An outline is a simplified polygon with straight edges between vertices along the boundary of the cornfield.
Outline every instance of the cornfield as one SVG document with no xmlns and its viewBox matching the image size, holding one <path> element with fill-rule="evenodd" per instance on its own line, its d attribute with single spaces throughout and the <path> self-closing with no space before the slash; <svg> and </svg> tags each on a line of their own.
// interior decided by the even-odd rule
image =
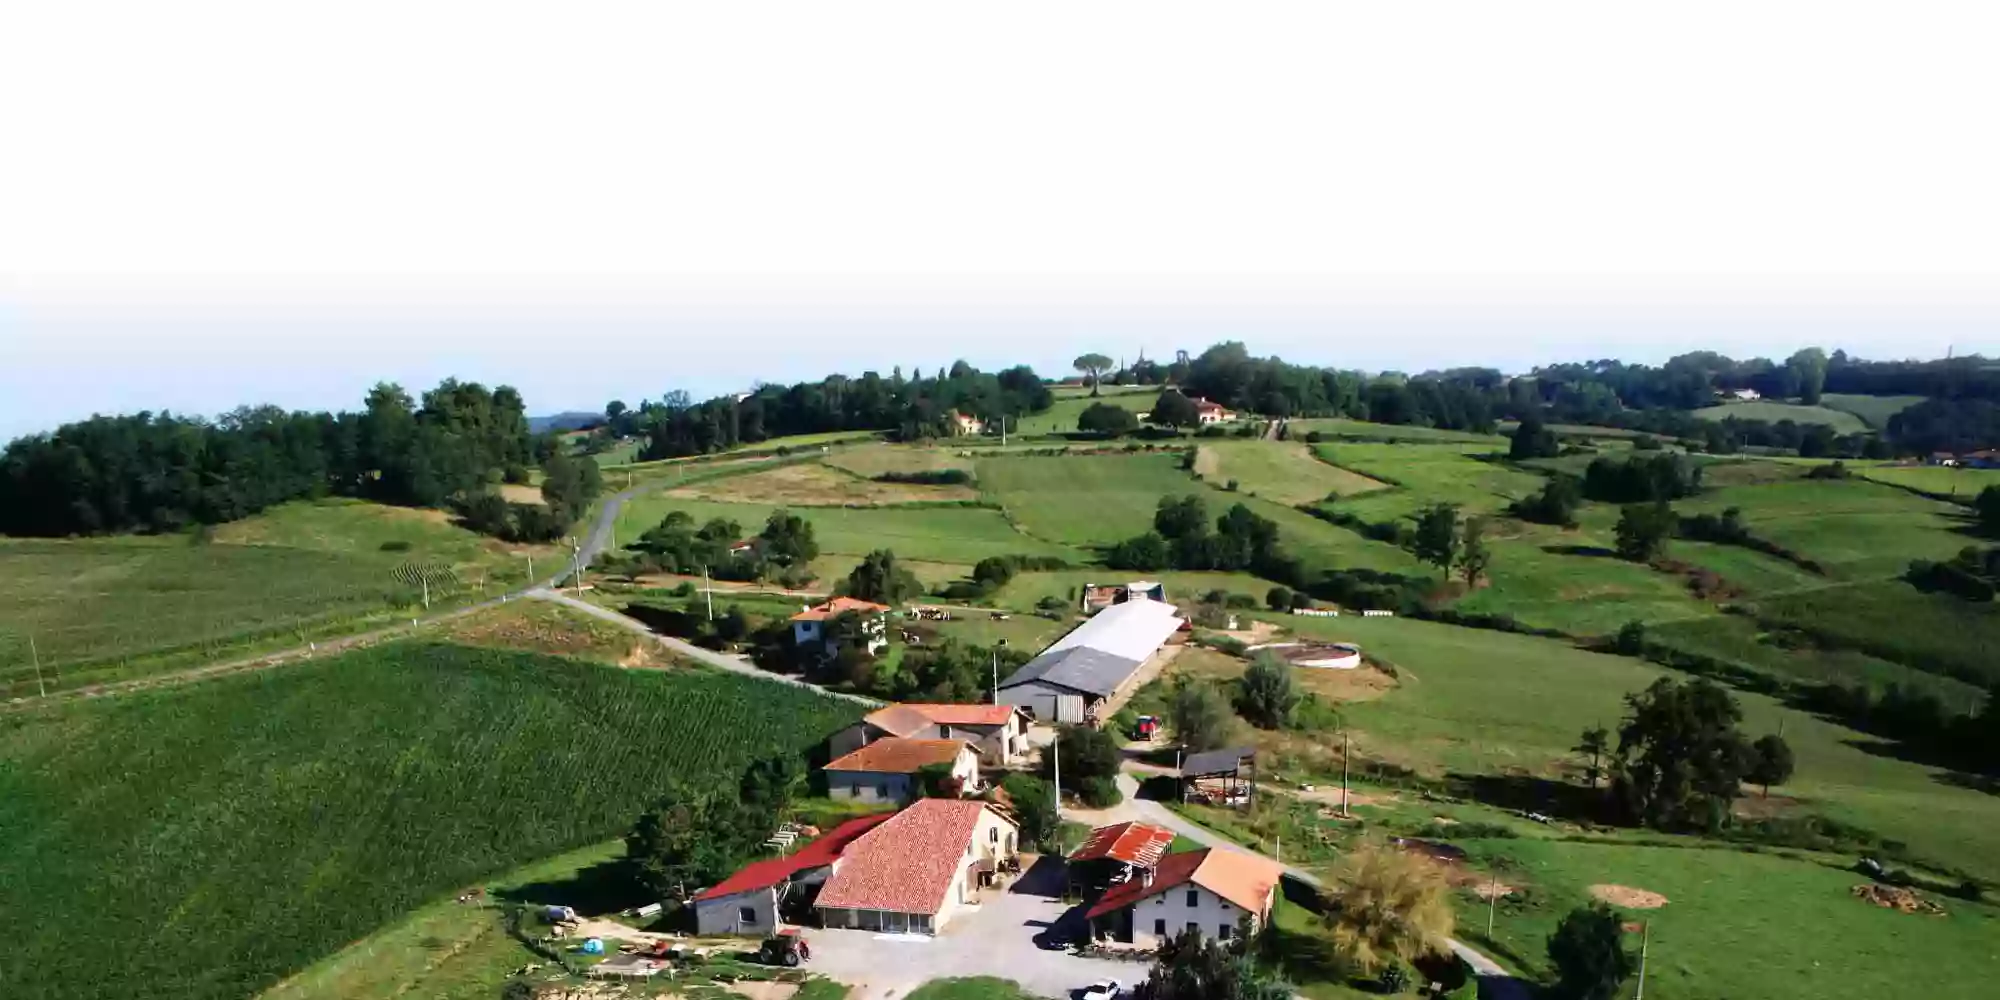
<svg viewBox="0 0 2000 1000">
<path fill-rule="evenodd" d="M 0 893 L 0 995 L 67 999 L 136 996 L 200 1000 L 247 997 L 418 905 L 488 875 L 620 834 L 670 775 L 708 782 L 731 781 L 753 758 L 803 751 L 858 714 L 847 704 L 802 690 L 708 672 L 626 672 L 529 654 L 406 641 L 267 672 L 0 716 Z"/>
</svg>

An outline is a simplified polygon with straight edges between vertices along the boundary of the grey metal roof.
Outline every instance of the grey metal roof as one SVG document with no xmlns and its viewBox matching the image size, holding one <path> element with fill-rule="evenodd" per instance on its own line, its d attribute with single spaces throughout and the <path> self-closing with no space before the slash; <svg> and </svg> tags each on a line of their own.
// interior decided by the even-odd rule
<svg viewBox="0 0 2000 1000">
<path fill-rule="evenodd" d="M 1253 756 L 1256 750 L 1250 746 L 1210 751 L 1189 755 L 1182 761 L 1180 772 L 1182 776 L 1205 776 L 1221 774 L 1234 774 L 1238 770 L 1242 760 Z"/>
<path fill-rule="evenodd" d="M 1110 696 L 1143 662 L 1088 647 L 1074 646 L 1046 652 L 1027 663 L 999 685 L 1004 689 L 1035 682 L 1041 682 L 1099 696 Z"/>
</svg>

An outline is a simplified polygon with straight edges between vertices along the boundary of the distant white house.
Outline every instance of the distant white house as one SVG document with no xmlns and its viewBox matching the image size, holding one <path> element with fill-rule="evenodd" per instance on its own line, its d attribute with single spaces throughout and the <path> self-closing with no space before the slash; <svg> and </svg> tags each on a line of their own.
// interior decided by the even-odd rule
<svg viewBox="0 0 2000 1000">
<path fill-rule="evenodd" d="M 817 644 L 828 656 L 838 652 L 833 641 L 826 638 L 825 625 L 827 621 L 844 613 L 853 613 L 857 618 L 871 654 L 886 646 L 886 615 L 891 610 L 888 606 L 846 597 L 836 597 L 822 604 L 806 607 L 792 618 L 795 646 L 806 647 Z"/>
<path fill-rule="evenodd" d="M 950 414 L 954 434 L 958 436 L 977 436 L 983 433 L 985 425 L 978 417 L 955 411 Z"/>
<path fill-rule="evenodd" d="M 1238 414 L 1219 404 L 1201 397 L 1194 397 L 1192 401 L 1195 405 L 1200 425 L 1207 426 L 1237 420 Z"/>
<path fill-rule="evenodd" d="M 1736 401 L 1755 401 L 1760 399 L 1761 395 L 1757 390 L 1748 388 L 1725 391 L 1722 395 L 1726 398 Z"/>
</svg>

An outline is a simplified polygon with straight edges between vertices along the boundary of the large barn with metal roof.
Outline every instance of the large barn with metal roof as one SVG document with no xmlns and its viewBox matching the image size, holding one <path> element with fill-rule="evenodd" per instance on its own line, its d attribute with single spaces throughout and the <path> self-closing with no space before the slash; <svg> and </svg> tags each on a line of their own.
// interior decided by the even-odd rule
<svg viewBox="0 0 2000 1000">
<path fill-rule="evenodd" d="M 1141 598 L 1108 607 L 1067 634 L 1000 684 L 998 702 L 1020 707 L 1042 723 L 1081 723 L 1099 718 L 1099 711 L 1105 704 L 1131 694 L 1142 668 L 1183 625 L 1173 605 Z"/>
</svg>

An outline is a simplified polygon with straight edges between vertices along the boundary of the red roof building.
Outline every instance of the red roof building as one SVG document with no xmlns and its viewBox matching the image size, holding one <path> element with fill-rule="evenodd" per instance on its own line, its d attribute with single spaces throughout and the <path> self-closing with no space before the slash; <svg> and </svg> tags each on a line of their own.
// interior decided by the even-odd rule
<svg viewBox="0 0 2000 1000">
<path fill-rule="evenodd" d="M 814 885 L 827 879 L 844 851 L 859 838 L 890 820 L 894 814 L 883 813 L 849 819 L 788 855 L 754 862 L 712 887 L 699 893 L 692 902 L 698 934 L 769 934 L 782 927 L 781 905 L 798 885 Z"/>
<path fill-rule="evenodd" d="M 1086 911 L 1094 933 L 1142 945 L 1155 945 L 1186 930 L 1198 930 L 1212 938 L 1228 939 L 1247 917 L 1254 928 L 1269 918 L 1283 867 L 1265 857 L 1234 850 L 1208 848 L 1163 856 L 1156 867 L 1110 888 Z"/>
<path fill-rule="evenodd" d="M 976 900 L 978 889 L 990 879 L 1002 861 L 1015 855 L 1019 828 L 984 802 L 948 799 L 922 799 L 850 844 L 814 902 L 826 926 L 905 933 L 935 933 L 959 907 Z"/>
<path fill-rule="evenodd" d="M 1137 822 L 1126 822 L 1096 829 L 1068 859 L 1073 862 L 1112 860 L 1143 868 L 1152 868 L 1158 865 L 1174 839 L 1174 832 L 1165 828 Z"/>
<path fill-rule="evenodd" d="M 804 621 L 822 621 L 849 612 L 861 615 L 873 615 L 885 613 L 891 610 L 888 606 L 843 596 L 837 597 L 818 605 L 807 607 L 790 619 L 795 622 Z"/>
</svg>

